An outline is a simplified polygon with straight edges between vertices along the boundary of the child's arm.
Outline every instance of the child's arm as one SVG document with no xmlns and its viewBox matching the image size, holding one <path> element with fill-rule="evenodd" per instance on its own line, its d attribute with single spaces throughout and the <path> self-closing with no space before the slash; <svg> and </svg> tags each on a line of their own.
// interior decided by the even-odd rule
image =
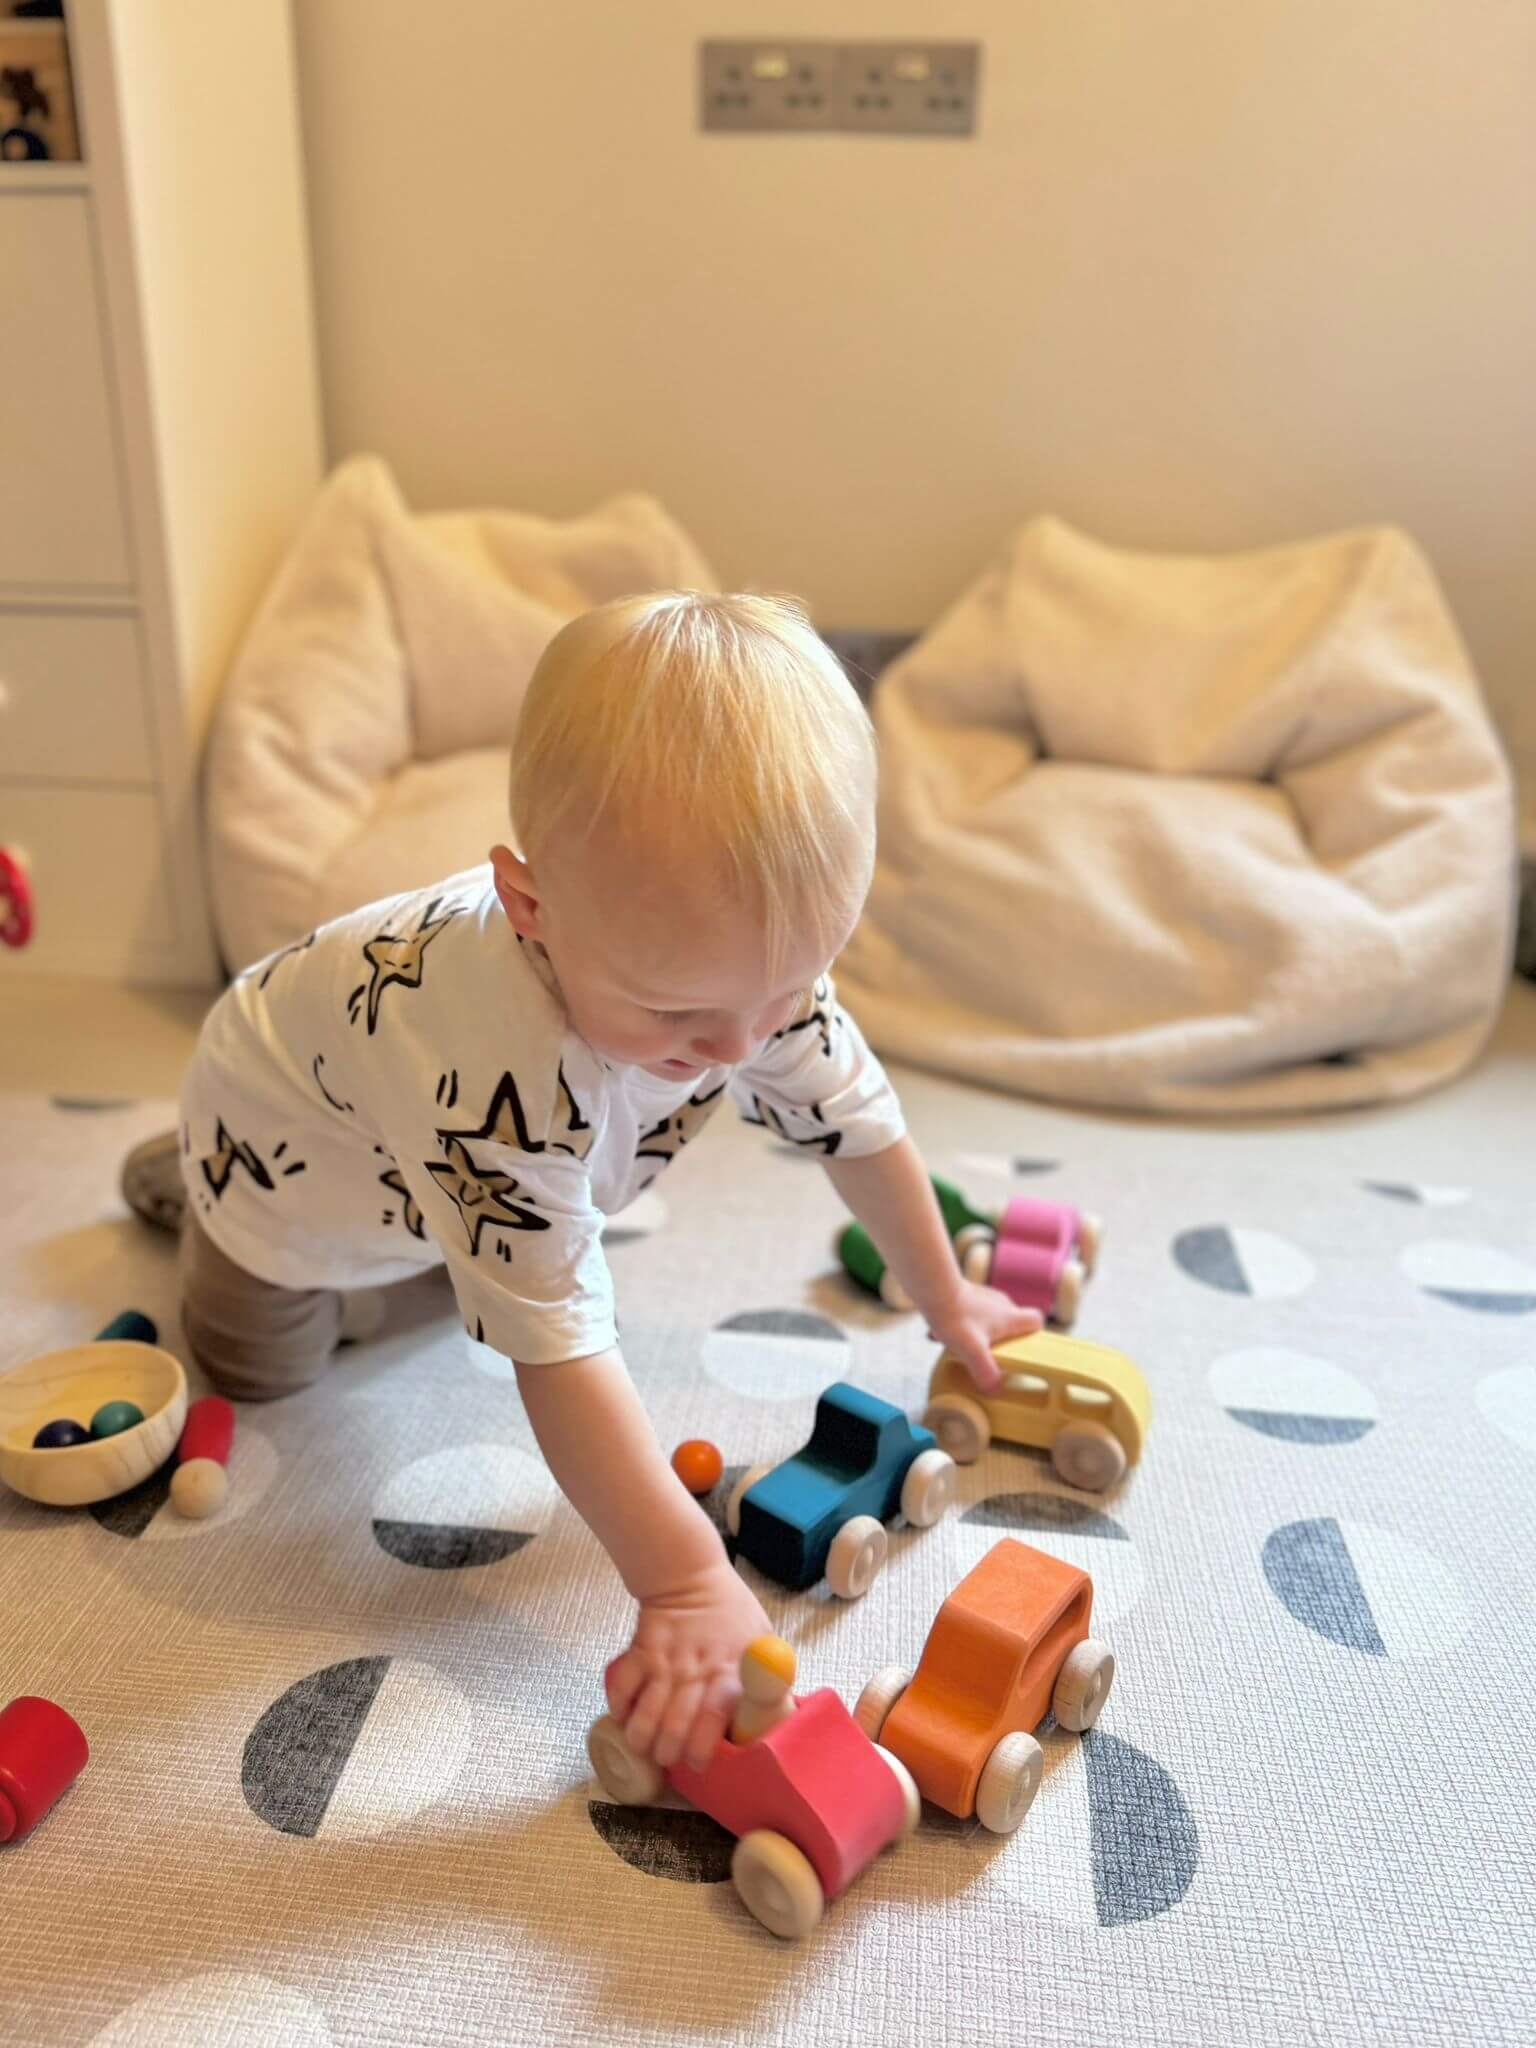
<svg viewBox="0 0 1536 2048">
<path fill-rule="evenodd" d="M 1038 1311 L 1019 1308 L 998 1290 L 969 1281 L 962 1275 L 926 1169 L 910 1137 L 903 1137 L 883 1150 L 860 1158 L 829 1157 L 824 1165 L 839 1195 L 865 1228 L 925 1319 L 933 1336 L 964 1362 L 979 1390 L 994 1391 L 1003 1378 L 992 1356 L 992 1347 L 1012 1337 L 1031 1334 L 1043 1326 Z"/>
<path fill-rule="evenodd" d="M 519 1388 L 542 1452 L 557 1482 L 612 1559 L 640 1611 L 633 1643 L 604 1674 L 609 1705 L 636 1750 L 667 1766 L 683 1755 L 696 1770 L 706 1767 L 740 1697 L 738 1662 L 747 1642 L 772 1629 L 759 1603 L 731 1567 L 717 1532 L 672 1471 L 616 1348 L 556 1365 L 517 1366 Z"/>
</svg>

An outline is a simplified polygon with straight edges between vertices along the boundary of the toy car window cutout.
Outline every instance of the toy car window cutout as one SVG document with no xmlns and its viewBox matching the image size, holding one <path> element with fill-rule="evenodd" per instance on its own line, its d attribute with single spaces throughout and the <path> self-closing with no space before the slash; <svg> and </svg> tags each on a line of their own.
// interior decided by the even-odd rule
<svg viewBox="0 0 1536 2048">
<path fill-rule="evenodd" d="M 1049 1381 L 1037 1375 L 1023 1372 L 1013 1372 L 1006 1375 L 1002 1392 L 1005 1397 L 1043 1408 L 1048 1404 L 1051 1388 Z"/>
<path fill-rule="evenodd" d="M 1107 1390 L 1075 1381 L 1070 1381 L 1063 1385 L 1062 1392 L 1065 1403 L 1073 1409 L 1102 1412 L 1112 1407 L 1112 1396 Z"/>
<path fill-rule="evenodd" d="M 878 1461 L 881 1449 L 881 1429 L 878 1423 L 863 1417 L 852 1416 L 841 1410 L 834 1410 L 829 1427 L 818 1430 L 812 1446 L 818 1457 L 832 1461 L 838 1469 L 857 1474 L 868 1472 Z"/>
</svg>

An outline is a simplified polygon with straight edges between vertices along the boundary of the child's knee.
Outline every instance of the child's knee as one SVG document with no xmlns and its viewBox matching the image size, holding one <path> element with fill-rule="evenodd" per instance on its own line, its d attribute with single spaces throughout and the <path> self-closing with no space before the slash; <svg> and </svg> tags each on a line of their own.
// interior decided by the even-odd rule
<svg viewBox="0 0 1536 2048">
<path fill-rule="evenodd" d="M 341 1333 L 342 1296 L 330 1289 L 296 1290 L 277 1286 L 241 1269 L 211 1241 L 189 1210 L 182 1240 L 182 1324 L 191 1354 L 217 1390 L 233 1399 L 272 1400 L 310 1385 L 325 1372 Z"/>
</svg>

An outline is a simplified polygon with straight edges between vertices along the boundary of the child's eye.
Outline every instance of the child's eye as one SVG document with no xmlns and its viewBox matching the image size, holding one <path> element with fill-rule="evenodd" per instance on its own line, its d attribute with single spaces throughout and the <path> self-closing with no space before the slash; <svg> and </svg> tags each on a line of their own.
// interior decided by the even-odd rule
<svg viewBox="0 0 1536 2048">
<path fill-rule="evenodd" d="M 653 1009 L 650 1014 L 658 1021 L 666 1023 L 681 1023 L 692 1013 L 687 1012 Z"/>
</svg>

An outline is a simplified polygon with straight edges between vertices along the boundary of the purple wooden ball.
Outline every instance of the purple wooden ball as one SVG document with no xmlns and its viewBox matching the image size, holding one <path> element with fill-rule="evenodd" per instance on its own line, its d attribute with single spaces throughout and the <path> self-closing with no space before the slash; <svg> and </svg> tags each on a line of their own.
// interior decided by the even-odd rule
<svg viewBox="0 0 1536 2048">
<path fill-rule="evenodd" d="M 33 1438 L 33 1448 L 69 1448 L 91 1441 L 89 1431 L 75 1420 L 62 1418 L 51 1421 L 40 1429 Z"/>
</svg>

